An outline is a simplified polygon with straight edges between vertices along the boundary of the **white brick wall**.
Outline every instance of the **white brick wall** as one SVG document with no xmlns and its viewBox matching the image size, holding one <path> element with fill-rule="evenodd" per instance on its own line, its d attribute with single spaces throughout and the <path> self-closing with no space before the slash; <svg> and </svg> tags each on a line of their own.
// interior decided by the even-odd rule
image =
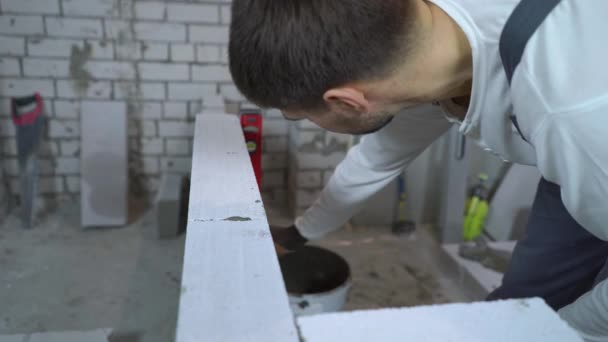
<svg viewBox="0 0 608 342">
<path fill-rule="evenodd" d="M 190 172 L 194 115 L 206 111 L 222 111 L 226 102 L 235 109 L 245 100 L 233 84 L 227 64 L 228 25 L 230 21 L 230 1 L 142 0 L 0 0 L 0 159 L 4 167 L 12 168 L 13 177 L 17 175 L 15 131 L 9 118 L 8 97 L 29 95 L 38 90 L 45 99 L 46 112 L 49 116 L 46 140 L 41 155 L 45 193 L 66 192 L 76 194 L 80 191 L 80 118 L 82 101 L 93 100 L 103 103 L 121 102 L 129 107 L 128 124 L 131 174 L 146 176 L 141 182 L 155 188 L 162 173 L 166 171 L 186 173 Z M 288 165 L 288 125 L 272 111 L 265 117 L 263 167 L 267 173 L 263 188 L 275 198 L 286 198 L 286 169 Z"/>
</svg>

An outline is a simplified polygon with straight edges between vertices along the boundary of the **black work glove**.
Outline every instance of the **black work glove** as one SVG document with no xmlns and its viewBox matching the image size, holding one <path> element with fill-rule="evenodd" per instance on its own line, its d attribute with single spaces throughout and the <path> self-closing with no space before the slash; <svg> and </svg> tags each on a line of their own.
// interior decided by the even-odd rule
<svg viewBox="0 0 608 342">
<path fill-rule="evenodd" d="M 292 226 L 285 228 L 271 226 L 270 230 L 275 246 L 278 246 L 277 251 L 282 252 L 290 252 L 295 250 L 305 245 L 309 241 L 301 235 L 294 225 Z"/>
</svg>

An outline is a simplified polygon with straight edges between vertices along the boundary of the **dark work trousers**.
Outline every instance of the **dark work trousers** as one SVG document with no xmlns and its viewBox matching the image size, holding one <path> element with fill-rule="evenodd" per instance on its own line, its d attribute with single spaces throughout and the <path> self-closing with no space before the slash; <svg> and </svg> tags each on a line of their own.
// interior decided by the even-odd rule
<svg viewBox="0 0 608 342">
<path fill-rule="evenodd" d="M 590 233 L 575 221 L 563 205 L 559 186 L 542 178 L 539 184 L 532 210 L 527 226 L 525 235 L 518 243 L 514 251 L 511 262 L 505 275 L 501 286 L 489 295 L 488 300 L 534 297 L 542 297 L 553 309 L 557 310 L 573 302 L 584 293 L 592 289 L 594 285 L 608 276 L 608 242 L 599 239 Z"/>
</svg>

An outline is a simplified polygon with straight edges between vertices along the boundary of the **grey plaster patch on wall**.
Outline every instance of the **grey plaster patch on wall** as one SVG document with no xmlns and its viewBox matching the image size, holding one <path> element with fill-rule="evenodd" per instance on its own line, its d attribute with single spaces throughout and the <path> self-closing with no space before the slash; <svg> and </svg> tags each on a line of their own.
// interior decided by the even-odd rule
<svg viewBox="0 0 608 342">
<path fill-rule="evenodd" d="M 72 45 L 70 60 L 69 70 L 72 81 L 72 85 L 75 91 L 82 96 L 89 89 L 90 82 L 94 80 L 91 74 L 86 70 L 85 65 L 91 57 L 93 50 L 91 43 L 85 41 L 85 43 L 82 49 L 77 45 Z"/>
</svg>

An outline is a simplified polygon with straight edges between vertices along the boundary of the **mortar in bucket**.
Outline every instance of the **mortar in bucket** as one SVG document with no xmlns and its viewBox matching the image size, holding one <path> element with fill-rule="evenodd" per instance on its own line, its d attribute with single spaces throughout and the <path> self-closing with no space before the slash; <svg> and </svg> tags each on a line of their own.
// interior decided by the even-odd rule
<svg viewBox="0 0 608 342">
<path fill-rule="evenodd" d="M 335 253 L 319 247 L 305 246 L 294 252 L 283 255 L 279 259 L 281 269 L 288 294 L 290 305 L 294 314 L 298 316 L 340 311 L 343 307 L 352 284 L 349 265 L 342 257 Z"/>
</svg>

